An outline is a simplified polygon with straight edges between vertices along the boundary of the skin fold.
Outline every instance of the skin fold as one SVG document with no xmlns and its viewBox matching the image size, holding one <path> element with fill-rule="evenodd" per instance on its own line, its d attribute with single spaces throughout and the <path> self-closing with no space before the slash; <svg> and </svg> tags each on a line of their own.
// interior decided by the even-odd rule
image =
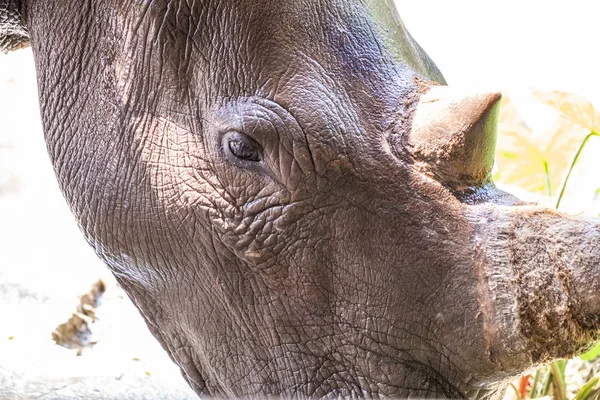
<svg viewBox="0 0 600 400">
<path fill-rule="evenodd" d="M 499 94 L 464 94 L 446 86 L 440 71 L 407 32 L 390 0 L 325 0 L 276 2 L 264 0 L 187 1 L 167 0 L 30 0 L 21 2 L 0 0 L 0 42 L 4 51 L 31 43 L 35 59 L 45 137 L 59 184 L 87 240 L 115 275 L 196 393 L 227 397 L 277 396 L 290 397 L 493 397 L 508 380 L 539 364 L 582 351 L 598 337 L 599 280 L 595 271 L 600 261 L 599 224 L 523 203 L 495 188 L 490 180 Z"/>
</svg>

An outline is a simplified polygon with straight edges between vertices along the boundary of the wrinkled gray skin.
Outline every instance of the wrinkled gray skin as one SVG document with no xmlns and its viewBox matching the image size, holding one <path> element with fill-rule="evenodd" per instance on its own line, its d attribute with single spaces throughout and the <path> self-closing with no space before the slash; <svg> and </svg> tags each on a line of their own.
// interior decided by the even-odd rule
<svg viewBox="0 0 600 400">
<path fill-rule="evenodd" d="M 445 102 L 427 99 L 443 76 L 404 29 L 389 0 L 323 0 L 278 2 L 263 0 L 182 1 L 72 0 L 0 0 L 3 49 L 21 47 L 30 37 L 37 67 L 42 115 L 49 152 L 62 190 L 88 241 L 104 259 L 146 319 L 149 328 L 181 368 L 186 379 L 197 392 L 223 396 L 279 395 L 298 397 L 407 397 L 484 397 L 493 395 L 508 379 L 537 364 L 576 353 L 592 343 L 598 332 L 600 236 L 598 225 L 525 204 L 496 190 L 488 180 L 498 96 L 468 97 L 463 106 L 440 107 L 446 112 L 418 112 Z"/>
</svg>

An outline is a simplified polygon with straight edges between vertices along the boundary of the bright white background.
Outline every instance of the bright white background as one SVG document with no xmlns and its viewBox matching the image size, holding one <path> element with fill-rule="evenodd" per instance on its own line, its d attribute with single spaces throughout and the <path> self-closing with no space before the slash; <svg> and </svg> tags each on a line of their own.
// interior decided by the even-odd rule
<svg viewBox="0 0 600 400">
<path fill-rule="evenodd" d="M 496 1 L 456 0 L 448 1 L 414 0 L 410 1 L 395 1 L 399 12 L 411 33 L 438 65 L 451 85 L 461 85 L 478 88 L 485 87 L 522 90 L 531 86 L 541 90 L 560 90 L 574 92 L 587 97 L 600 109 L 600 1 L 572 0 L 568 1 L 510 0 Z"/>
</svg>

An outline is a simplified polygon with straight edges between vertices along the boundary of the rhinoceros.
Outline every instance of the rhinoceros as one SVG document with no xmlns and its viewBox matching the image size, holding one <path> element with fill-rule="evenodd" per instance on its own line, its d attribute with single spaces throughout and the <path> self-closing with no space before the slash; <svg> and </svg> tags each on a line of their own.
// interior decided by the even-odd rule
<svg viewBox="0 0 600 400">
<path fill-rule="evenodd" d="M 500 93 L 467 93 L 446 85 L 442 74 L 405 28 L 390 0 L 322 0 L 277 2 L 265 0 L 0 0 L 0 48 L 5 51 L 31 45 L 36 63 L 45 140 L 62 191 L 87 240 L 116 276 L 143 316 L 150 329 L 197 393 L 228 397 L 491 397 L 521 372 L 554 359 L 573 356 L 595 342 L 600 324 L 600 224 L 527 203 L 497 189 L 491 179 Z"/>
</svg>

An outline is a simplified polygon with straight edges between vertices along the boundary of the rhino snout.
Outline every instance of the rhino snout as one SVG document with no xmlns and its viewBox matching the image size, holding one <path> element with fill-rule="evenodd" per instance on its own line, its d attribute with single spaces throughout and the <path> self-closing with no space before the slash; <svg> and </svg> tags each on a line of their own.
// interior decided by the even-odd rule
<svg viewBox="0 0 600 400">
<path fill-rule="evenodd" d="M 477 265 L 481 266 L 480 290 L 491 357 L 506 366 L 511 365 L 517 370 L 523 370 L 526 365 L 546 362 L 553 359 L 573 357 L 597 340 L 600 326 L 600 222 L 592 220 L 564 215 L 556 211 L 532 206 L 487 208 L 486 216 L 480 220 L 475 237 Z"/>
</svg>

